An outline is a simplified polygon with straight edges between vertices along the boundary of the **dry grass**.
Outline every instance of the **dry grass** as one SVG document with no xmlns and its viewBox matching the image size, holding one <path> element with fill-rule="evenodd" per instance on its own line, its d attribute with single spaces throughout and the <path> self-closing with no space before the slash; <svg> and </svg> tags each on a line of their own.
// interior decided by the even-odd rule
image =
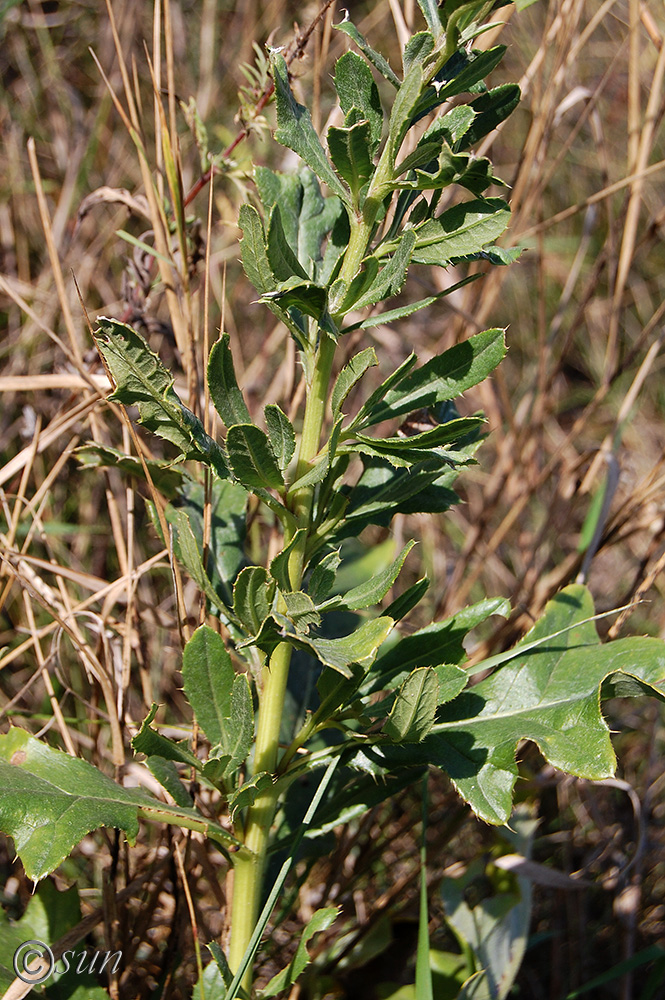
<svg viewBox="0 0 665 1000">
<path fill-rule="evenodd" d="M 130 3 L 68 5 L 30 1 L 0 14 L 3 63 L 0 103 L 0 307 L 3 323 L 1 441 L 0 711 L 2 715 L 129 782 L 148 780 L 127 750 L 128 740 L 153 700 L 164 705 L 167 723 L 182 726 L 189 718 L 177 677 L 182 639 L 199 620 L 200 598 L 192 582 L 171 569 L 146 513 L 145 493 L 117 471 L 81 471 L 73 454 L 88 439 L 148 455 L 159 445 L 137 434 L 105 397 L 108 381 L 93 349 L 84 313 L 116 315 L 138 326 L 173 369 L 188 405 L 207 414 L 203 361 L 223 315 L 251 408 L 275 401 L 297 418 L 304 393 L 293 343 L 254 302 L 238 263 L 236 207 L 251 189 L 251 162 L 288 165 L 286 153 L 267 142 L 261 83 L 236 120 L 241 63 L 255 61 L 251 41 L 290 44 L 317 16 L 318 4 L 186 2 Z M 415 347 L 422 359 L 485 326 L 508 325 L 509 356 L 494 379 L 466 397 L 466 408 L 486 411 L 491 433 L 477 468 L 463 478 L 464 504 L 444 519 L 399 520 L 394 533 L 421 537 L 423 561 L 432 581 L 423 621 L 494 593 L 509 596 L 516 614 L 499 632 L 479 636 L 482 652 L 511 643 L 562 584 L 587 578 L 601 609 L 645 600 L 612 631 L 665 633 L 662 408 L 663 227 L 665 22 L 659 4 L 634 0 L 542 0 L 493 31 L 510 49 L 492 81 L 521 80 L 525 101 L 503 129 L 485 143 L 499 174 L 512 184 L 513 223 L 507 240 L 527 248 L 518 266 L 497 270 L 397 328 L 377 327 L 370 331 L 385 373 Z M 621 772 L 636 794 L 565 780 L 543 770 L 533 749 L 525 751 L 523 787 L 538 801 L 543 819 L 536 855 L 595 880 L 600 887 L 586 893 L 539 891 L 533 930 L 544 935 L 526 956 L 519 996 L 555 1000 L 664 936 L 662 716 L 658 705 L 610 705 L 621 753 Z M 111 996 L 181 996 L 193 980 L 192 925 L 203 942 L 223 934 L 224 895 L 217 857 L 193 837 L 150 829 L 133 852 L 108 831 L 88 837 L 55 881 L 85 886 L 83 933 L 124 952 L 126 971 Z M 412 956 L 416 816 L 412 792 L 341 833 L 335 854 L 302 874 L 298 919 L 329 898 L 342 903 L 358 949 L 378 926 L 407 941 L 394 981 Z M 487 848 L 492 836 L 460 811 L 443 778 L 433 779 L 432 882 L 450 861 Z M 297 44 L 290 49 L 304 94 L 315 95 L 314 120 L 325 124 L 331 108 L 330 67 L 345 40 L 331 29 L 332 8 L 320 18 L 300 60 Z M 417 21 L 413 1 L 352 3 L 352 18 L 398 66 L 398 35 Z M 191 95 L 208 130 L 211 150 L 233 149 L 209 184 L 202 184 L 199 150 L 181 108 Z M 26 904 L 30 887 L 4 847 L 5 901 L 15 915 Z M 350 965 L 336 995 L 370 997 L 377 973 Z M 639 970 L 589 995 L 638 1000 L 647 974 Z M 585 519 L 603 488 L 609 492 L 587 559 L 579 543 Z M 422 272 L 404 294 L 419 298 L 457 278 Z M 266 976 L 292 938 L 288 922 L 267 949 Z M 255 520 L 248 543 L 257 552 L 269 541 L 270 526 Z M 118 229 L 159 251 L 156 259 L 117 235 Z"/>
</svg>

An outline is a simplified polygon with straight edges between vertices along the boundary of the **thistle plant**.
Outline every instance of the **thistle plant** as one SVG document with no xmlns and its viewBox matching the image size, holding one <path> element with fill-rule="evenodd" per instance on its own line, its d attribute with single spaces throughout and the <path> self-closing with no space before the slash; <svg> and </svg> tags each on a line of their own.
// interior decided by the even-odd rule
<svg viewBox="0 0 665 1000">
<path fill-rule="evenodd" d="M 477 265 L 461 284 L 514 261 L 518 253 L 495 245 L 510 223 L 505 184 L 473 148 L 514 110 L 520 97 L 517 85 L 487 85 L 505 47 L 474 48 L 495 3 L 478 0 L 418 0 L 427 27 L 409 39 L 398 74 L 348 19 L 337 25 L 351 45 L 334 67 L 340 121 L 320 136 L 293 93 L 287 65 L 279 50 L 270 53 L 279 143 L 296 153 L 301 165 L 291 174 L 255 167 L 255 197 L 240 209 L 242 265 L 262 304 L 286 326 L 297 347 L 306 382 L 304 412 L 293 423 L 277 404 L 266 405 L 255 423 L 235 374 L 229 335 L 224 332 L 209 353 L 208 393 L 225 431 L 218 439 L 176 395 L 173 376 L 136 330 L 116 320 L 100 318 L 94 337 L 115 386 L 110 400 L 137 408 L 140 425 L 167 441 L 170 459 L 132 458 L 132 470 L 149 484 L 156 529 L 204 596 L 207 620 L 185 639 L 182 667 L 183 689 L 205 740 L 196 749 L 159 734 L 155 705 L 131 743 L 169 795 L 169 802 L 120 786 L 100 772 L 16 728 L 0 738 L 0 828 L 13 837 L 27 874 L 36 881 L 56 868 L 86 833 L 100 826 L 117 827 L 134 841 L 140 819 L 172 823 L 215 840 L 234 872 L 228 956 L 211 943 L 228 1000 L 251 993 L 253 955 L 303 835 L 311 838 L 419 779 L 429 766 L 443 769 L 479 818 L 506 825 L 511 817 L 518 742 L 532 739 L 550 764 L 575 775 L 601 779 L 613 773 L 615 759 L 598 695 L 665 694 L 665 646 L 649 637 L 599 643 L 590 593 L 581 585 L 569 586 L 553 599 L 531 631 L 511 650 L 467 667 L 464 636 L 491 616 L 511 613 L 505 599 L 488 598 L 402 638 L 399 627 L 428 590 L 423 577 L 385 605 L 415 542 L 410 540 L 387 568 L 349 589 L 337 584 L 344 543 L 372 524 L 388 528 L 396 514 L 441 514 L 458 500 L 452 486 L 475 456 L 483 436 L 482 415 L 460 416 L 455 400 L 492 374 L 505 353 L 504 331 L 489 328 L 421 364 L 412 353 L 354 408 L 368 370 L 382 362 L 369 345 L 340 362 L 348 333 L 402 320 L 460 285 L 410 304 L 392 305 L 412 268 Z M 308 666 L 316 694 L 295 731 L 283 732 L 284 705 L 295 652 Z M 249 562 L 244 538 L 249 508 L 280 533 L 280 551 L 263 561 Z M 334 920 L 334 907 L 315 912 L 295 958 L 261 993 L 267 997 L 287 989 L 305 967 L 307 940 Z M 280 818 L 295 782 L 311 773 L 317 790 L 296 833 Z M 214 799 L 215 819 L 194 805 L 184 781 L 191 772 Z M 287 858 L 276 884 L 267 885 L 268 855 L 286 847 Z M 342 610 L 354 616 L 354 630 L 336 635 L 330 613 Z M 96 448 L 96 461 L 114 461 L 113 451 Z M 408 417 L 424 410 L 426 424 L 414 428 Z M 489 974 L 480 966 L 469 971 L 476 984 Z"/>
</svg>

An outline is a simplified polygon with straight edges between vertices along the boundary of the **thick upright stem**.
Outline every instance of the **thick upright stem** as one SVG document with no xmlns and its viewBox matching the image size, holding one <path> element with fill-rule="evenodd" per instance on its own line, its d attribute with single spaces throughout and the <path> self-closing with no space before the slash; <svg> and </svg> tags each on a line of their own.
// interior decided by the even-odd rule
<svg viewBox="0 0 665 1000">
<path fill-rule="evenodd" d="M 234 867 L 234 876 L 229 963 L 232 971 L 239 967 L 256 923 L 259 911 L 268 845 L 278 797 L 275 785 L 259 795 L 248 811 L 244 839 L 249 854 L 237 857 Z M 263 671 L 253 773 L 275 774 L 279 747 L 279 736 L 292 649 L 287 642 L 276 648 Z M 323 332 L 315 358 L 311 384 L 308 393 L 295 476 L 299 478 L 306 473 L 311 462 L 318 453 L 328 398 L 329 385 L 336 343 Z M 305 487 L 293 494 L 292 505 L 298 527 L 306 530 L 291 555 L 289 570 L 291 586 L 297 591 L 302 581 L 307 534 L 311 526 L 313 487 Z M 243 980 L 243 988 L 250 990 L 252 976 L 250 967 Z M 292 539 L 286 537 L 285 545 Z"/>
</svg>

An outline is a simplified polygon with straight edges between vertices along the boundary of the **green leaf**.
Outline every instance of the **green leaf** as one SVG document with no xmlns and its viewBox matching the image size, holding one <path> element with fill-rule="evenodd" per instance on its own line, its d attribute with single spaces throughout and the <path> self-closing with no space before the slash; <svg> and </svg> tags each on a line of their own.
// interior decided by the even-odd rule
<svg viewBox="0 0 665 1000">
<path fill-rule="evenodd" d="M 267 570 L 263 567 L 251 566 L 243 569 L 236 579 L 233 592 L 233 604 L 234 612 L 242 623 L 250 635 L 257 635 L 261 626 L 270 613 L 275 590 L 275 583 L 269 579 Z"/>
<path fill-rule="evenodd" d="M 467 417 L 453 420 L 436 425 L 425 431 L 405 436 L 398 436 L 387 438 L 374 438 L 357 432 L 356 438 L 360 441 L 384 452 L 396 454 L 409 453 L 415 450 L 428 452 L 439 447 L 459 440 L 482 425 L 484 421 L 482 417 Z M 452 458 L 455 453 L 450 453 Z"/>
<path fill-rule="evenodd" d="M 126 454 L 116 448 L 96 443 L 90 443 L 75 449 L 74 454 L 84 469 L 117 468 L 123 472 L 134 476 L 142 481 L 147 482 L 144 466 L 139 458 Z M 184 469 L 166 460 L 144 459 L 149 474 L 156 489 L 168 499 L 172 499 L 179 494 L 186 473 Z"/>
<path fill-rule="evenodd" d="M 334 26 L 337 30 L 342 31 L 350 37 L 364 54 L 372 65 L 397 89 L 400 85 L 400 81 L 384 57 L 370 46 L 364 37 L 354 24 L 348 18 L 348 12 L 344 21 Z"/>
<path fill-rule="evenodd" d="M 395 582 L 400 573 L 407 556 L 416 543 L 413 541 L 409 541 L 391 565 L 365 582 L 348 591 L 337 600 L 340 606 L 353 610 L 359 610 L 367 608 L 380 602 Z"/>
<path fill-rule="evenodd" d="M 293 456 L 295 449 L 295 432 L 292 424 L 286 415 L 277 404 L 267 404 L 264 410 L 265 419 L 271 446 L 281 470 L 286 470 Z"/>
<path fill-rule="evenodd" d="M 260 993 L 260 997 L 272 997 L 285 990 L 298 979 L 311 959 L 307 951 L 307 944 L 314 935 L 327 929 L 337 918 L 339 911 L 338 907 L 333 906 L 317 910 L 311 918 L 302 933 L 297 949 L 289 966 L 274 976 Z"/>
<path fill-rule="evenodd" d="M 383 112 L 378 89 L 371 71 L 364 60 L 355 52 L 347 51 L 336 61 L 334 82 L 342 110 L 347 117 L 355 111 L 359 112 L 361 119 L 369 122 L 372 149 L 375 150 L 381 139 L 383 123 Z"/>
<path fill-rule="evenodd" d="M 327 296 L 326 289 L 316 283 L 296 278 L 291 278 L 284 282 L 274 291 L 267 293 L 263 296 L 263 301 L 275 303 L 282 309 L 294 308 L 305 314 L 313 317 L 318 321 L 322 321 L 327 305 Z"/>
<path fill-rule="evenodd" d="M 405 135 L 412 123 L 416 108 L 422 91 L 423 81 L 423 70 L 420 64 L 414 62 L 399 89 L 392 107 L 389 125 L 388 143 L 390 147 L 392 165 L 394 163 Z"/>
<path fill-rule="evenodd" d="M 344 328 L 341 332 L 346 333 L 357 328 L 366 329 L 380 325 L 389 325 L 418 311 L 429 306 L 441 298 L 449 295 L 460 288 L 482 277 L 482 273 L 478 272 L 467 276 L 441 292 L 418 301 L 373 316 L 358 324 Z"/>
<path fill-rule="evenodd" d="M 286 615 L 293 623 L 298 633 L 306 634 L 312 626 L 318 626 L 321 622 L 321 618 L 312 599 L 308 594 L 301 591 L 289 591 L 281 593 L 286 606 Z"/>
<path fill-rule="evenodd" d="M 551 765 L 584 778 L 601 779 L 614 773 L 615 759 L 607 726 L 599 710 L 599 685 L 614 673 L 634 678 L 658 694 L 665 695 L 665 647 L 660 639 L 628 638 L 601 646 L 592 620 L 593 604 L 587 589 L 578 584 L 565 588 L 547 606 L 543 616 L 515 650 L 516 656 L 485 680 L 443 707 L 434 729 L 423 745 L 430 761 L 445 768 L 458 789 L 482 819 L 494 823 L 505 823 L 510 813 L 513 787 L 517 776 L 514 751 L 521 738 L 534 741 Z M 545 642 L 518 655 L 520 647 L 544 638 Z"/>
<path fill-rule="evenodd" d="M 244 782 L 237 791 L 230 796 L 228 803 L 232 821 L 234 821 L 238 811 L 252 805 L 260 794 L 272 785 L 273 781 L 272 775 L 265 772 L 258 772 Z"/>
<path fill-rule="evenodd" d="M 299 527 L 286 547 L 270 562 L 270 573 L 281 591 L 290 591 L 292 587 L 291 579 L 289 573 L 289 565 L 291 553 L 300 545 L 301 545 L 306 534 L 306 529 Z"/>
<path fill-rule="evenodd" d="M 506 45 L 499 45 L 490 49 L 484 50 L 472 50 L 468 53 L 460 49 L 446 64 L 437 78 L 442 83 L 437 92 L 436 103 L 441 104 L 444 100 L 456 95 L 469 92 L 474 86 L 485 78 L 501 61 L 506 51 Z"/>
<path fill-rule="evenodd" d="M 37 881 L 56 869 L 84 836 L 102 826 L 123 829 L 131 845 L 135 842 L 139 827 L 139 816 L 201 831 L 222 844 L 238 843 L 229 833 L 194 810 L 168 805 L 137 789 L 123 788 L 85 761 L 51 748 L 20 729 L 12 727 L 7 734 L 0 735 L 0 776 L 3 792 L 0 802 L 0 830 L 13 838 L 28 878 Z"/>
<path fill-rule="evenodd" d="M 431 31 L 421 31 L 411 36 L 406 43 L 402 56 L 404 74 L 406 75 L 414 63 L 418 62 L 423 66 L 434 49 L 434 38 Z"/>
<path fill-rule="evenodd" d="M 492 329 L 475 335 L 432 359 L 424 365 L 404 376 L 383 394 L 381 401 L 370 406 L 372 397 L 365 406 L 361 426 L 366 427 L 408 412 L 453 399 L 487 377 L 501 361 L 505 353 L 504 335 L 502 330 Z"/>
<path fill-rule="evenodd" d="M 323 284 L 327 280 L 336 254 L 348 245 L 348 219 L 346 211 L 339 199 L 335 197 L 323 199 L 316 176 L 308 169 L 303 169 L 297 174 L 277 174 L 265 167 L 256 167 L 255 177 L 261 200 L 269 216 L 275 205 L 279 205 L 281 221 L 287 244 L 293 249 L 301 265 L 308 275 L 320 264 L 322 273 L 318 276 Z M 327 237 L 326 264 L 322 263 L 322 243 Z"/>
<path fill-rule="evenodd" d="M 398 247 L 388 263 L 384 266 L 368 289 L 354 304 L 354 309 L 361 309 L 371 306 L 384 299 L 397 295 L 403 287 L 411 257 L 416 241 L 415 233 L 407 231 L 399 241 Z"/>
<path fill-rule="evenodd" d="M 209 356 L 207 376 L 211 399 L 217 411 L 227 428 L 237 424 L 251 424 L 252 421 L 242 393 L 237 384 L 232 355 L 229 343 L 229 335 L 225 332 L 213 346 Z"/>
<path fill-rule="evenodd" d="M 367 690 L 368 695 L 397 684 L 416 667 L 427 666 L 435 667 L 441 664 L 459 665 L 467 658 L 463 642 L 468 632 L 494 614 L 506 617 L 510 612 L 510 603 L 501 597 L 485 600 L 464 609 L 442 622 L 435 622 L 405 637 L 377 658 Z M 455 694 L 462 690 L 467 681 L 462 682 L 464 671 L 449 675 L 462 685 Z"/>
<path fill-rule="evenodd" d="M 202 769 L 202 763 L 192 752 L 186 741 L 176 742 L 164 736 L 150 726 L 158 712 L 158 705 L 153 703 L 149 712 L 136 735 L 132 739 L 131 744 L 135 753 L 144 753 L 148 759 L 160 757 L 168 761 L 183 763 L 198 770 Z"/>
<path fill-rule="evenodd" d="M 410 674 L 403 683 L 395 700 L 389 716 L 383 726 L 383 730 L 390 739 L 398 743 L 420 742 L 432 729 L 439 701 L 439 682 L 436 672 L 430 667 L 419 667 Z"/>
<path fill-rule="evenodd" d="M 228 757 L 227 771 L 234 770 L 244 761 L 251 747 L 254 730 L 254 721 L 251 695 L 246 675 L 235 673 L 221 636 L 207 625 L 202 625 L 195 631 L 184 649 L 182 670 L 184 691 L 202 729 L 213 748 L 211 757 Z"/>
<path fill-rule="evenodd" d="M 350 666 L 354 663 L 366 668 L 372 663 L 381 644 L 385 641 L 393 626 L 393 620 L 384 616 L 373 620 L 365 621 L 352 634 L 337 639 L 297 636 L 285 633 L 283 637 L 293 645 L 312 653 L 322 663 L 348 678 L 354 676 Z"/>
<path fill-rule="evenodd" d="M 396 622 L 407 616 L 410 612 L 419 602 L 429 588 L 429 581 L 427 577 L 424 577 L 408 588 L 385 609 L 385 613 Z"/>
<path fill-rule="evenodd" d="M 282 223 L 281 210 L 279 204 L 275 204 L 272 210 L 269 223 L 267 252 L 271 269 L 278 281 L 285 281 L 295 276 L 307 280 L 309 276 L 301 264 L 286 237 Z"/>
<path fill-rule="evenodd" d="M 330 126 L 327 135 L 327 141 L 331 159 L 339 175 L 348 184 L 356 203 L 361 189 L 374 173 L 374 165 L 370 157 L 371 135 L 370 124 L 366 121 L 361 121 L 349 127 Z"/>
<path fill-rule="evenodd" d="M 436 120 L 424 134 L 422 142 L 439 137 L 448 143 L 451 148 L 455 148 L 458 142 L 465 136 L 475 119 L 476 113 L 472 105 L 463 104 L 455 107 Z"/>
<path fill-rule="evenodd" d="M 464 141 L 461 148 L 472 148 L 486 135 L 494 131 L 500 123 L 508 117 L 517 106 L 521 98 L 520 88 L 515 84 L 506 84 L 491 90 L 475 99 L 469 107 L 474 112 L 474 120 L 464 135 Z"/>
<path fill-rule="evenodd" d="M 247 203 L 240 207 L 238 224 L 243 234 L 240 243 L 243 268 L 248 278 L 258 292 L 263 295 L 275 289 L 276 281 L 269 264 L 266 248 L 265 234 L 262 221 L 256 209 Z"/>
<path fill-rule="evenodd" d="M 173 527 L 173 548 L 177 558 L 184 566 L 189 574 L 214 607 L 224 614 L 225 620 L 228 620 L 228 610 L 223 599 L 214 587 L 203 565 L 202 555 L 186 509 L 180 509 L 171 505 L 166 510 L 165 515 L 168 522 Z"/>
<path fill-rule="evenodd" d="M 369 368 L 378 365 L 378 361 L 374 347 L 369 347 L 353 357 L 348 362 L 341 370 L 337 378 L 332 392 L 331 401 L 333 419 L 334 423 L 341 412 L 341 407 L 351 390 Z"/>
<path fill-rule="evenodd" d="M 193 806 L 192 798 L 181 780 L 174 762 L 163 757 L 154 755 L 147 758 L 146 763 L 152 774 L 171 796 L 179 807 L 189 808 Z"/>
<path fill-rule="evenodd" d="M 486 865 L 484 861 L 475 860 L 460 878 L 444 878 L 441 893 L 447 922 L 472 955 L 475 967 L 482 972 L 479 976 L 467 982 L 459 995 L 460 1000 L 504 999 L 509 996 L 526 950 L 531 914 L 531 887 L 526 878 L 517 878 L 506 886 L 505 872 Z M 518 816 L 513 816 L 510 823 L 520 825 Z M 478 899 L 478 885 L 484 888 L 484 894 Z"/>
<path fill-rule="evenodd" d="M 453 206 L 434 219 L 426 221 L 416 231 L 416 244 L 412 256 L 413 263 L 447 265 L 451 260 L 474 254 L 480 251 L 504 232 L 510 219 L 510 209 L 502 199 L 493 198 L 483 200 L 479 199 Z"/>
<path fill-rule="evenodd" d="M 265 488 L 280 489 L 284 487 L 284 480 L 275 455 L 269 440 L 265 433 L 253 424 L 239 424 L 229 428 L 226 441 L 230 464 L 236 478 L 247 488 Z"/>
<path fill-rule="evenodd" d="M 351 426 L 351 427 L 362 426 L 370 426 L 363 423 L 367 414 L 371 412 L 383 399 L 386 394 L 396 385 L 400 383 L 416 364 L 417 360 L 417 354 L 411 353 L 400 366 L 373 391 L 359 411 Z"/>
<path fill-rule="evenodd" d="M 418 0 L 418 4 L 422 12 L 429 29 L 435 38 L 439 36 L 443 30 L 438 8 L 438 4 L 437 0 Z"/>
<path fill-rule="evenodd" d="M 202 424 L 194 414 L 184 406 L 173 388 L 174 379 L 141 335 L 127 325 L 104 317 L 99 317 L 95 340 L 116 384 L 116 388 L 108 398 L 127 405 L 137 404 L 141 423 L 148 429 L 174 444 L 184 457 L 196 459 L 210 465 L 221 478 L 228 478 L 229 473 L 223 453 L 215 441 L 206 434 Z"/>
<path fill-rule="evenodd" d="M 338 567 L 341 561 L 338 549 L 326 554 L 314 568 L 311 574 L 308 587 L 308 592 L 314 603 L 319 604 L 329 595 L 334 585 Z"/>
<path fill-rule="evenodd" d="M 187 515 L 189 526 L 194 535 L 196 552 L 191 551 L 191 557 L 194 561 L 186 568 L 198 583 L 199 575 L 204 569 L 217 597 L 215 607 L 219 608 L 220 602 L 230 607 L 232 584 L 244 561 L 244 544 L 246 528 L 246 511 L 249 494 L 238 482 L 213 480 L 207 499 L 210 505 L 210 517 L 207 565 L 203 567 L 202 561 L 206 491 L 202 484 L 186 480 L 178 498 L 177 505 L 166 507 L 166 519 L 174 525 L 174 548 L 179 559 L 185 564 L 180 539 L 180 524 L 173 514 L 174 510 L 182 511 Z M 202 580 L 205 586 L 198 585 L 208 594 L 207 584 Z M 192 542 L 190 537 L 189 544 L 191 550 Z"/>
<path fill-rule="evenodd" d="M 289 84 L 289 75 L 285 60 L 277 53 L 272 61 L 272 66 L 275 88 L 277 115 L 277 128 L 275 135 L 277 141 L 293 150 L 336 195 L 343 201 L 347 200 L 348 195 L 331 166 L 312 123 L 309 111 L 295 100 Z"/>
</svg>

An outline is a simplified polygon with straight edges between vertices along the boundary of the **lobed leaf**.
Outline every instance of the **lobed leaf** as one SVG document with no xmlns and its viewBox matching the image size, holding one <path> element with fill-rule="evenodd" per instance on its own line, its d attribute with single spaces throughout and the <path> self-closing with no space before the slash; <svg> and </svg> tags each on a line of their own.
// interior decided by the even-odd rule
<svg viewBox="0 0 665 1000">
<path fill-rule="evenodd" d="M 461 694 L 442 708 L 431 733 L 420 746 L 429 761 L 445 769 L 464 798 L 481 818 L 491 823 L 506 823 L 511 812 L 513 788 L 517 777 L 515 753 L 519 741 L 526 738 L 536 743 L 547 760 L 554 766 L 575 775 L 596 780 L 612 775 L 615 764 L 609 729 L 600 712 L 599 690 L 604 680 L 616 674 L 632 678 L 665 701 L 665 652 L 661 640 L 649 638 L 628 638 L 600 645 L 593 621 L 593 603 L 587 588 L 572 584 L 550 600 L 541 619 L 515 649 L 515 656 L 487 679 Z M 520 655 L 519 648 L 543 640 Z"/>
<path fill-rule="evenodd" d="M 8 733 L 0 735 L 0 779 L 3 791 L 0 801 L 0 830 L 13 838 L 27 876 L 36 882 L 56 869 L 84 836 L 102 826 L 119 828 L 124 831 L 130 843 L 134 843 L 138 833 L 140 816 L 201 831 L 222 844 L 238 843 L 228 832 L 193 809 L 185 809 L 164 803 L 135 788 L 123 788 L 87 762 L 51 748 L 22 730 L 12 726 Z"/>
</svg>

